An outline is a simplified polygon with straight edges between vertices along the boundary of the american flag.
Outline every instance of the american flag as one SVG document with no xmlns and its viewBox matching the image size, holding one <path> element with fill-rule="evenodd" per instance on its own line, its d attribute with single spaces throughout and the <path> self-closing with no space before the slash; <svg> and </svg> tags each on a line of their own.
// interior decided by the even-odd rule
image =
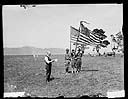
<svg viewBox="0 0 128 99">
<path fill-rule="evenodd" d="M 89 36 L 88 36 L 85 34 L 81 32 L 77 29 L 71 26 L 71 42 L 72 42 L 76 44 L 92 45 L 97 45 L 101 43 L 103 41 L 99 40 L 98 36 L 94 35 L 90 30 L 88 31 L 89 33 L 88 32 Z"/>
<path fill-rule="evenodd" d="M 83 41 L 87 39 L 82 40 L 81 34 L 78 29 L 75 28 L 71 26 L 70 28 L 72 29 L 70 29 L 71 35 L 71 42 L 75 44 L 80 44 L 80 45 L 84 44 L 88 44 L 90 43 Z"/>
<path fill-rule="evenodd" d="M 90 34 L 90 30 L 81 23 L 83 22 L 87 24 L 90 24 L 85 21 L 80 21 L 80 26 L 79 31 L 80 29 L 81 33 L 86 35 L 87 36 L 91 35 Z"/>
</svg>

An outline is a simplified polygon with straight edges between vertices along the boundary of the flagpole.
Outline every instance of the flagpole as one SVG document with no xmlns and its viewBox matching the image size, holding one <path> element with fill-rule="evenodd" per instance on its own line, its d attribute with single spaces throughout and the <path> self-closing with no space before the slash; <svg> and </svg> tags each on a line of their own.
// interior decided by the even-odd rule
<svg viewBox="0 0 128 99">
<path fill-rule="evenodd" d="M 70 33 L 70 54 L 71 52 L 71 31 Z"/>
<path fill-rule="evenodd" d="M 71 52 L 71 40 L 70 42 L 70 54 Z"/>
<path fill-rule="evenodd" d="M 75 54 L 76 52 L 77 46 L 78 36 L 77 38 L 75 50 Z"/>
<path fill-rule="evenodd" d="M 78 34 L 76 42 L 75 53 L 76 53 L 77 46 L 78 44 L 77 43 L 79 36 Z M 79 32 L 80 32 L 80 31 L 79 30 Z"/>
</svg>

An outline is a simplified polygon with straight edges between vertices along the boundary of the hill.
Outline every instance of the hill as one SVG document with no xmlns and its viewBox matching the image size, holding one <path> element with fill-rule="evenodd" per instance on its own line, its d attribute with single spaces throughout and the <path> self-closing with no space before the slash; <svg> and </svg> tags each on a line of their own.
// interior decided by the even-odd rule
<svg viewBox="0 0 128 99">
<path fill-rule="evenodd" d="M 35 54 L 42 55 L 46 54 L 46 51 L 49 51 L 53 54 L 64 54 L 65 53 L 65 49 L 59 48 L 43 48 L 45 49 L 33 47 L 27 46 L 23 46 L 25 47 L 13 48 L 4 48 L 4 55 L 31 55 Z"/>
</svg>

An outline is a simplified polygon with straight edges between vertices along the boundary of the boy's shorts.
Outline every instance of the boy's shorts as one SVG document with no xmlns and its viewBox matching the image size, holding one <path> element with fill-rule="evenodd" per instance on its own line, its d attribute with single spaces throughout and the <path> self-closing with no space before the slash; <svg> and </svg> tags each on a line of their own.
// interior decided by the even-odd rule
<svg viewBox="0 0 128 99">
<path fill-rule="evenodd" d="M 65 60 L 65 66 L 68 67 L 69 67 L 70 63 L 70 60 Z"/>
<path fill-rule="evenodd" d="M 71 62 L 71 66 L 72 68 L 76 68 L 76 60 L 74 58 Z"/>
</svg>

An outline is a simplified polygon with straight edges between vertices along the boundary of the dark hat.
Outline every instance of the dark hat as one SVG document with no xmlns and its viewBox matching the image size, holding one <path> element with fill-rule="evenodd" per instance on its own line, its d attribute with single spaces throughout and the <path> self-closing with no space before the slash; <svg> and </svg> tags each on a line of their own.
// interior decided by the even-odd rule
<svg viewBox="0 0 128 99">
<path fill-rule="evenodd" d="M 78 52 L 79 51 L 82 49 L 78 48 Z"/>
<path fill-rule="evenodd" d="M 75 51 L 73 48 L 72 51 Z"/>
<path fill-rule="evenodd" d="M 68 47 L 66 50 L 67 51 L 69 51 Z"/>
<path fill-rule="evenodd" d="M 109 36 L 115 36 L 113 34 Z"/>
</svg>

